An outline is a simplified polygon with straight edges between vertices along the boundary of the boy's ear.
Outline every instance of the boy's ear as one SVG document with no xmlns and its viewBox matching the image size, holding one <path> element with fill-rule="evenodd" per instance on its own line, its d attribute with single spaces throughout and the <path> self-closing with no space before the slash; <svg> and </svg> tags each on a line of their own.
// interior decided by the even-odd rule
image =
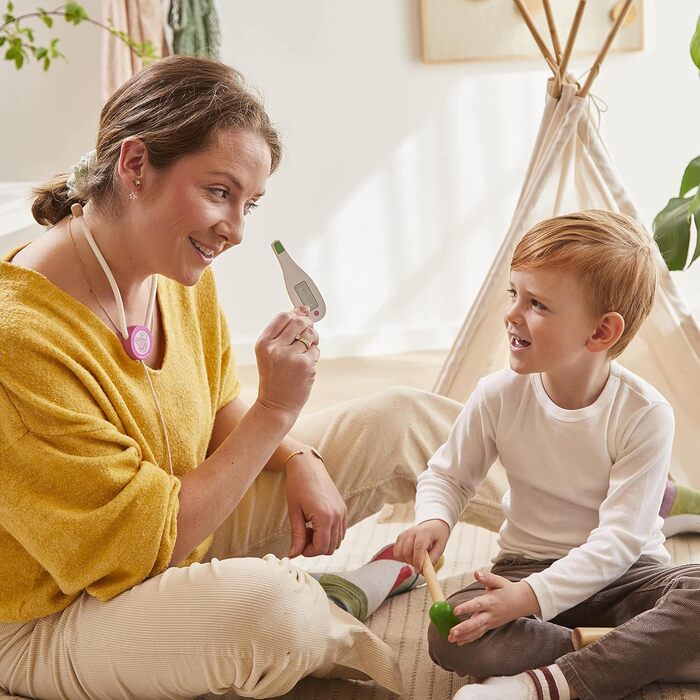
<svg viewBox="0 0 700 700">
<path fill-rule="evenodd" d="M 607 312 L 601 317 L 595 330 L 586 343 L 586 347 L 592 352 L 599 352 L 608 350 L 620 339 L 625 327 L 625 322 L 623 317 L 617 312 Z"/>
</svg>

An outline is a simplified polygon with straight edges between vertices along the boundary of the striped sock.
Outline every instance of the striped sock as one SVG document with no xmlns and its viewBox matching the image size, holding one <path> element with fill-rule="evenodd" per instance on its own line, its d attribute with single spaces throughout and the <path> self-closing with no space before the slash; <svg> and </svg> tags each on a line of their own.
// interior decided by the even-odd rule
<svg viewBox="0 0 700 700">
<path fill-rule="evenodd" d="M 553 664 L 533 670 L 529 670 L 525 672 L 530 678 L 534 684 L 538 700 L 570 700 L 570 693 L 568 684 L 561 670 L 556 664 Z"/>
<path fill-rule="evenodd" d="M 487 679 L 481 684 L 474 684 L 465 686 L 456 693 L 453 700 L 570 700 L 570 693 L 567 681 L 559 668 L 556 664 L 532 670 L 513 676 L 492 677 Z"/>
<path fill-rule="evenodd" d="M 364 620 L 370 615 L 389 597 L 410 590 L 424 581 L 412 566 L 394 559 L 392 543 L 381 549 L 369 562 L 359 569 L 352 571 L 329 573 L 310 573 L 320 583 L 329 599 L 350 613 L 359 620 Z"/>
</svg>

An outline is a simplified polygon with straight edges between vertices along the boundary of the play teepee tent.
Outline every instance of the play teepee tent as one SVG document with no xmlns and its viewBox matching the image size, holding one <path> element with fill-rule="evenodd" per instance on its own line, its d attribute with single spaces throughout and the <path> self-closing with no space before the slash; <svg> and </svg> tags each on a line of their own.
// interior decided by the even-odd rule
<svg viewBox="0 0 700 700">
<path fill-rule="evenodd" d="M 493 263 L 444 364 L 434 387 L 435 392 L 463 401 L 474 388 L 479 378 L 506 365 L 508 352 L 502 325 L 508 297 L 502 293 L 507 286 L 511 256 L 520 238 L 538 220 L 576 209 L 598 208 L 621 212 L 641 220 L 598 133 L 588 92 L 633 0 L 627 0 L 593 65 L 583 86 L 579 87 L 566 72 L 586 2 L 580 0 L 565 47 L 561 50 L 549 0 L 543 0 L 554 51 L 550 51 L 521 0 L 514 0 L 554 75 L 549 81 L 542 121 L 512 221 Z M 637 336 L 620 358 L 621 363 L 654 385 L 672 403 L 676 418 L 676 433 L 671 471 L 674 477 L 700 488 L 700 331 L 679 293 L 658 250 L 657 254 L 660 281 L 654 310 Z"/>
</svg>

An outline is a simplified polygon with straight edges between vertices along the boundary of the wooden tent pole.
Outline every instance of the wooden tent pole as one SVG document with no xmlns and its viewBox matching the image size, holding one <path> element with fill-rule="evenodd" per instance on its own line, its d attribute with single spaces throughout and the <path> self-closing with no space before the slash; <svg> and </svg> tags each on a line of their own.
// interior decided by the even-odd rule
<svg viewBox="0 0 700 700">
<path fill-rule="evenodd" d="M 522 0 L 514 0 L 514 1 L 542 54 L 555 76 L 559 76 L 558 64 L 548 49 L 534 23 L 529 13 Z"/>
<path fill-rule="evenodd" d="M 554 54 L 557 64 L 561 65 L 562 52 L 558 33 L 551 7 L 550 0 L 543 0 L 543 4 L 553 45 Z"/>
<path fill-rule="evenodd" d="M 542 0 L 546 16 L 551 39 L 554 52 L 554 56 L 558 66 L 561 66 L 562 55 L 558 32 L 551 7 L 550 0 Z M 566 78 L 559 68 L 553 88 L 552 95 L 558 98 L 561 94 L 562 83 Z"/>
<path fill-rule="evenodd" d="M 621 27 L 634 0 L 626 0 L 624 5 L 608 35 L 597 57 L 588 74 L 586 81 L 577 95 L 584 97 L 589 93 L 592 84 L 599 72 L 602 64 L 620 28 Z"/>
<path fill-rule="evenodd" d="M 575 15 L 569 32 L 565 49 L 560 64 L 560 69 L 562 73 L 565 77 L 568 65 L 579 29 L 586 4 L 586 0 L 579 0 Z"/>
</svg>

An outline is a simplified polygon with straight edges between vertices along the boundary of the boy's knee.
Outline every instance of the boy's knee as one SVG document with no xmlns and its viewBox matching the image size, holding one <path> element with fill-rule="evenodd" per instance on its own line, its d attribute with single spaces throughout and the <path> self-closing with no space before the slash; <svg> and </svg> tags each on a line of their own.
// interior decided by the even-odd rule
<svg viewBox="0 0 700 700">
<path fill-rule="evenodd" d="M 700 565 L 690 567 L 680 575 L 676 577 L 673 581 L 667 588 L 667 594 L 675 593 L 675 595 L 684 598 L 688 596 L 696 597 L 700 592 Z"/>
<path fill-rule="evenodd" d="M 455 645 L 450 643 L 449 641 L 438 633 L 434 625 L 430 624 L 428 630 L 427 638 L 429 655 L 433 662 L 442 668 L 451 671 L 455 671 L 454 664 L 454 649 Z"/>
<path fill-rule="evenodd" d="M 473 676 L 477 678 L 483 678 L 503 675 L 503 660 L 498 653 L 494 653 L 493 647 L 485 642 L 484 636 L 463 646 L 459 646 L 450 642 L 439 634 L 435 626 L 431 624 L 428 630 L 428 652 L 432 660 L 439 666 L 460 676 Z"/>
<path fill-rule="evenodd" d="M 428 645 L 430 658 L 439 666 L 449 671 L 454 672 L 461 676 L 467 675 L 480 678 L 499 674 L 493 663 L 493 654 L 482 644 L 480 640 L 461 646 L 452 643 L 438 633 L 435 627 L 431 624 L 428 631 Z"/>
</svg>

